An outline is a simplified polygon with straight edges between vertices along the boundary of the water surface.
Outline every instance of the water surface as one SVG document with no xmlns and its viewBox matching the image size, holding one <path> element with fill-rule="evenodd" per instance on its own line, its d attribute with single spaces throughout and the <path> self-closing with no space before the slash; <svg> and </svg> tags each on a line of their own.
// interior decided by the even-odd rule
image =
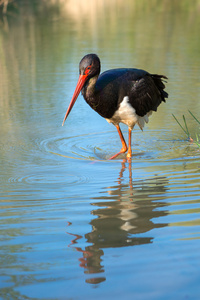
<svg viewBox="0 0 200 300">
<path fill-rule="evenodd" d="M 0 294 L 2 299 L 190 299 L 199 299 L 200 263 L 200 150 L 194 143 L 190 143 L 172 117 L 172 112 L 181 120 L 183 113 L 187 118 L 189 129 L 194 138 L 199 132 L 199 127 L 188 112 L 188 108 L 198 117 L 200 113 L 199 95 L 200 91 L 200 60 L 199 55 L 200 43 L 199 36 L 200 22 L 198 1 L 170 1 L 159 4 L 155 1 L 144 2 L 128 1 L 126 6 L 123 1 L 88 1 L 88 6 L 78 1 L 75 6 L 71 1 L 63 2 L 60 8 L 51 1 L 45 6 L 34 0 L 32 6 L 26 5 L 22 4 L 0 21 L 0 150 L 1 166 L 0 171 L 1 187 L 0 196 L 1 206 L 0 215 L 1 229 L 0 251 L 1 255 Z M 98 53 L 102 62 L 102 71 L 116 67 L 136 67 L 168 76 L 167 90 L 170 96 L 167 102 L 162 104 L 142 133 L 136 126 L 133 132 L 133 157 L 130 163 L 124 155 L 112 161 L 107 159 L 120 150 L 121 145 L 115 128 L 94 112 L 80 96 L 64 126 L 61 126 L 65 112 L 73 93 L 78 77 L 78 64 L 83 55 L 90 52 Z M 127 139 L 127 127 L 122 125 L 123 133 Z"/>
</svg>

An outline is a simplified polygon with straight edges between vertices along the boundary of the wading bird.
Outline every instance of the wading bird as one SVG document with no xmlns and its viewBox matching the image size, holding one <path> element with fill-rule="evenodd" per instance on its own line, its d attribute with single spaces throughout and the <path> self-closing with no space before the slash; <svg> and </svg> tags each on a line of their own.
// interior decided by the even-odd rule
<svg viewBox="0 0 200 300">
<path fill-rule="evenodd" d="M 109 158 L 111 159 L 116 158 L 119 154 L 124 153 L 128 150 L 127 154 L 127 158 L 130 159 L 132 155 L 131 146 L 131 135 L 133 127 L 137 124 L 143 131 L 144 124 L 148 122 L 148 118 L 152 113 L 153 111 L 157 111 L 157 106 L 169 96 L 164 90 L 165 86 L 162 79 L 167 79 L 167 77 L 163 75 L 151 74 L 144 70 L 132 68 L 126 68 L 112 69 L 100 74 L 100 58 L 95 54 L 88 54 L 81 59 L 79 66 L 79 73 L 80 73 L 77 85 L 63 121 L 63 125 L 73 106 L 81 90 L 86 102 L 100 115 L 105 118 L 108 122 L 113 124 L 117 129 L 122 145 L 121 151 Z M 121 131 L 119 124 L 120 122 L 126 124 L 128 127 L 129 132 L 128 147 Z"/>
</svg>

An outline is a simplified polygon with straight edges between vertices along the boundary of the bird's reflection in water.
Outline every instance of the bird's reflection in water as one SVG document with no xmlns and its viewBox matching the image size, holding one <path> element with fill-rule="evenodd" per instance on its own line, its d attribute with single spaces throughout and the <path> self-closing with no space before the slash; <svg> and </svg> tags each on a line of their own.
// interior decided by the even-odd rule
<svg viewBox="0 0 200 300">
<path fill-rule="evenodd" d="M 84 235 L 88 245 L 84 250 L 77 246 L 78 240 L 82 238 L 82 236 L 70 233 L 68 233 L 74 237 L 69 246 L 75 248 L 77 251 L 82 253 L 80 260 L 80 267 L 84 267 L 84 274 L 94 274 L 96 275 L 85 281 L 89 283 L 99 283 L 107 279 L 103 276 L 97 276 L 97 274 L 104 272 L 104 269 L 101 258 L 104 254 L 103 249 L 108 248 L 132 246 L 151 243 L 153 242 L 153 236 L 149 236 L 149 233 L 145 238 L 144 234 L 155 228 L 167 226 L 167 224 L 157 223 L 156 224 L 151 220 L 160 217 L 164 216 L 168 213 L 163 209 L 157 209 L 166 206 L 164 201 L 167 183 L 166 177 L 156 177 L 149 179 L 134 181 L 132 179 L 132 169 L 131 162 L 126 162 L 126 159 L 122 163 L 121 171 L 117 180 L 117 185 L 110 187 L 106 187 L 107 195 L 97 198 L 92 198 L 96 201 L 92 205 L 99 208 L 92 209 L 91 214 L 95 216 L 90 223 L 92 230 Z M 129 175 L 129 184 L 123 182 L 123 174 L 127 167 L 128 163 Z"/>
</svg>

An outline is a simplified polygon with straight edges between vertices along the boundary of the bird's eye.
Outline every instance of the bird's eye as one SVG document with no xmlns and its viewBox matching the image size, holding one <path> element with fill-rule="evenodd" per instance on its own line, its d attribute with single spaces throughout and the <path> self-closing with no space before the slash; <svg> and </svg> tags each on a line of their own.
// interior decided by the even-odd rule
<svg viewBox="0 0 200 300">
<path fill-rule="evenodd" d="M 91 67 L 92 66 L 88 66 L 87 68 L 86 66 L 85 73 L 87 75 L 90 73 Z"/>
</svg>

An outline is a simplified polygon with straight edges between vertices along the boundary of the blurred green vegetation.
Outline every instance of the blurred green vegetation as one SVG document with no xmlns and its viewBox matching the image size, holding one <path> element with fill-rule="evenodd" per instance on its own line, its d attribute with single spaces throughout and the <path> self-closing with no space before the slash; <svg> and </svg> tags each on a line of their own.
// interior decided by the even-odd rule
<svg viewBox="0 0 200 300">
<path fill-rule="evenodd" d="M 65 11 L 66 7 L 70 6 L 76 9 L 87 7 L 96 6 L 101 6 L 101 7 L 106 5 L 106 1 L 86 0 L 83 1 L 79 0 L 0 0 L 0 11 L 5 14 L 12 12 L 14 9 L 21 10 L 24 12 L 39 12 L 42 14 L 46 12 L 46 10 L 55 11 L 55 13 L 61 12 Z M 168 11 L 169 8 L 176 10 L 179 9 L 183 10 L 190 11 L 200 10 L 200 0 L 162 0 L 164 1 L 156 0 L 142 0 L 138 1 L 128 0 L 122 1 L 124 0 L 113 1 L 113 0 L 109 3 L 114 6 L 117 2 L 124 6 L 134 5 L 134 7 L 139 8 L 143 8 L 144 10 L 148 10 L 152 8 L 160 11 L 164 10 Z"/>
</svg>

